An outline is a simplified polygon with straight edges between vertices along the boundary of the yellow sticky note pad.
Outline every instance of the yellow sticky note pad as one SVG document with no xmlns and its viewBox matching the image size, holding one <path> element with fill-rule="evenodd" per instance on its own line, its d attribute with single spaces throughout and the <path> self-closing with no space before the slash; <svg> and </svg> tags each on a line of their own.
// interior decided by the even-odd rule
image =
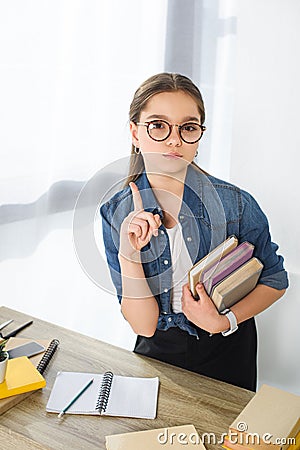
<svg viewBox="0 0 300 450">
<path fill-rule="evenodd" d="M 27 392 L 35 390 L 42 388 L 46 386 L 46 381 L 29 359 L 25 356 L 20 357 L 12 359 L 8 361 L 6 376 L 4 382 L 0 384 L 0 399 Z"/>
</svg>

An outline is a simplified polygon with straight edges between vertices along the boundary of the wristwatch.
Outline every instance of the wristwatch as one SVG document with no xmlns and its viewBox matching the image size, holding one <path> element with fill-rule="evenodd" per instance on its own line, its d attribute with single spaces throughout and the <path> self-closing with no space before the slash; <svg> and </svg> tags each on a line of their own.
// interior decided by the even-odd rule
<svg viewBox="0 0 300 450">
<path fill-rule="evenodd" d="M 230 323 L 230 328 L 227 330 L 222 332 L 223 337 L 224 336 L 227 336 L 233 333 L 238 329 L 237 320 L 235 314 L 228 308 L 221 312 L 221 314 L 226 316 Z"/>
</svg>

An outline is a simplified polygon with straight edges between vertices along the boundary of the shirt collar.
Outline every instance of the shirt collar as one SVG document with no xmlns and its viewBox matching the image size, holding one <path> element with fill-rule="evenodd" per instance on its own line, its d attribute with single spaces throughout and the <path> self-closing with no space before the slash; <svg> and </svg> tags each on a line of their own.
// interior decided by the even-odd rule
<svg viewBox="0 0 300 450">
<path fill-rule="evenodd" d="M 190 164 L 187 169 L 182 205 L 181 206 L 180 214 L 188 216 L 202 217 L 203 211 L 201 197 L 203 181 L 203 176 L 206 177 L 197 167 Z M 159 214 L 162 220 L 163 218 L 163 213 L 150 185 L 146 172 L 145 170 L 135 182 L 140 192 L 142 198 L 144 209 L 145 211 Z"/>
</svg>

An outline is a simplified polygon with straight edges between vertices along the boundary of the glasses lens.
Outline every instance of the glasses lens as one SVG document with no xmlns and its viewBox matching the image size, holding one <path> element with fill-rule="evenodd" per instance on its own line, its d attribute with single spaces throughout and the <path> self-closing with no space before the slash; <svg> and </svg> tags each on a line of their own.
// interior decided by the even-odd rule
<svg viewBox="0 0 300 450">
<path fill-rule="evenodd" d="M 149 123 L 148 128 L 148 132 L 151 138 L 155 140 L 160 141 L 165 140 L 168 136 L 170 132 L 169 126 L 167 122 L 156 120 L 158 121 L 153 121 Z"/>
<path fill-rule="evenodd" d="M 180 133 L 181 137 L 185 142 L 189 143 L 193 143 L 198 141 L 201 137 L 202 133 L 202 129 L 200 125 L 196 123 L 185 123 L 187 124 L 183 124 L 180 128 Z"/>
</svg>

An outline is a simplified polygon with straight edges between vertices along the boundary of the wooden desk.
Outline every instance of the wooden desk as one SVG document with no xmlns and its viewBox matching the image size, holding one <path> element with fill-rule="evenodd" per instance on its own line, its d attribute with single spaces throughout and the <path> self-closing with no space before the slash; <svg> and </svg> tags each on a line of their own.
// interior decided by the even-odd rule
<svg viewBox="0 0 300 450">
<path fill-rule="evenodd" d="M 35 318 L 33 324 L 18 335 L 18 337 L 38 339 L 56 338 L 60 340 L 60 346 L 44 375 L 48 385 L 42 390 L 37 391 L 0 416 L 0 448 L 8 450 L 46 449 L 61 450 L 105 450 L 105 435 L 193 423 L 199 434 L 214 433 L 218 439 L 226 431 L 233 420 L 253 396 L 252 392 L 210 379 L 188 371 L 145 357 L 140 356 L 133 353 Z M 120 375 L 160 377 L 157 417 L 153 420 L 76 415 L 65 415 L 60 421 L 56 414 L 46 413 L 45 408 L 58 370 L 64 370 L 102 373 L 109 369 Z M 4 307 L 0 307 L 0 322 L 13 318 L 14 322 L 6 328 L 7 332 L 32 317 Z M 223 448 L 219 445 L 210 445 L 205 441 L 206 449 Z"/>
</svg>

